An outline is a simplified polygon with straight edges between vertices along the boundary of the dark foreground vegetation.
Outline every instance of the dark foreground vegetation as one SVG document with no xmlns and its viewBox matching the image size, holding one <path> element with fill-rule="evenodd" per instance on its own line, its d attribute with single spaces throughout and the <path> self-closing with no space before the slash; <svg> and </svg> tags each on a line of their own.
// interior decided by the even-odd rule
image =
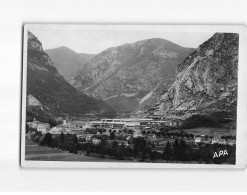
<svg viewBox="0 0 247 195">
<path fill-rule="evenodd" d="M 101 141 L 98 145 L 90 141 L 80 142 L 75 134 L 65 134 L 63 133 L 54 135 L 54 134 L 47 133 L 42 135 L 35 130 L 31 132 L 30 140 L 39 144 L 43 146 L 47 146 L 65 151 L 76 154 L 82 154 L 89 156 L 94 156 L 104 158 L 110 158 L 120 160 L 130 160 L 144 162 L 159 162 L 176 163 L 213 164 L 235 164 L 235 154 L 236 146 L 225 145 L 217 144 L 206 144 L 202 143 L 194 144 L 196 143 L 190 144 L 181 139 L 176 139 L 174 143 L 167 142 L 166 146 L 164 147 L 163 151 L 158 151 L 155 146 L 147 140 L 142 137 L 133 138 L 133 139 L 129 145 L 120 144 L 114 139 L 109 141 L 106 137 L 102 137 Z M 227 151 L 227 154 L 218 156 L 221 151 Z M 215 158 L 215 152 L 217 155 Z"/>
</svg>

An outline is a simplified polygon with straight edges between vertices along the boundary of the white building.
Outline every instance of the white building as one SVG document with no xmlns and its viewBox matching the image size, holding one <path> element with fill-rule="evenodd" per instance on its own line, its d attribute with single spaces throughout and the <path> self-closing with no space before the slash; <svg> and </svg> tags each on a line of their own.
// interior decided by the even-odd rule
<svg viewBox="0 0 247 195">
<path fill-rule="evenodd" d="M 50 128 L 50 124 L 48 123 L 43 123 L 39 121 L 38 121 L 34 118 L 33 122 L 29 122 L 27 123 L 30 128 L 38 129 L 36 130 L 40 132 L 43 134 L 47 132 Z"/>
<path fill-rule="evenodd" d="M 37 131 L 41 132 L 43 134 L 47 133 L 47 132 L 50 128 L 50 124 L 48 123 L 41 123 L 37 124 Z"/>
<path fill-rule="evenodd" d="M 99 139 L 94 138 L 91 140 L 94 145 L 97 145 L 101 143 L 101 140 Z"/>
<path fill-rule="evenodd" d="M 226 140 L 224 139 L 219 139 L 218 144 L 221 144 L 225 145 L 226 144 Z"/>
<path fill-rule="evenodd" d="M 231 145 L 232 146 L 236 144 L 236 141 L 234 140 L 229 140 L 227 141 L 228 145 Z"/>
<path fill-rule="evenodd" d="M 195 139 L 195 143 L 201 143 L 202 142 L 202 138 L 200 137 L 196 137 Z"/>
<path fill-rule="evenodd" d="M 55 134 L 59 134 L 63 133 L 61 132 L 66 133 L 66 128 L 61 124 L 57 126 L 52 128 L 50 131 L 50 133 Z"/>
<path fill-rule="evenodd" d="M 213 138 L 212 140 L 212 144 L 218 143 L 219 139 L 217 138 Z"/>
</svg>

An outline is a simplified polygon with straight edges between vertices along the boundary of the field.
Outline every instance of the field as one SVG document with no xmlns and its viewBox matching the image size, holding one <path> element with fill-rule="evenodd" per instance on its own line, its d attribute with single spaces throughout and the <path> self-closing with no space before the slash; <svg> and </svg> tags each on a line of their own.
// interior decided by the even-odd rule
<svg viewBox="0 0 247 195">
<path fill-rule="evenodd" d="M 29 140 L 26 140 L 25 149 L 26 150 L 25 157 L 26 160 L 41 161 L 72 161 L 91 162 L 130 162 L 126 160 L 119 160 L 103 158 L 86 156 L 85 155 L 68 153 L 69 152 L 62 151 L 49 147 L 45 146 L 41 146 Z"/>
<path fill-rule="evenodd" d="M 219 138 L 224 135 L 230 135 L 235 136 L 236 134 L 236 129 L 228 130 L 225 128 L 217 128 L 203 127 L 199 127 L 201 128 L 188 129 L 172 130 L 168 132 L 173 133 L 174 133 L 178 132 L 176 133 L 184 132 L 189 134 L 200 135 L 204 135 L 213 136 Z"/>
</svg>

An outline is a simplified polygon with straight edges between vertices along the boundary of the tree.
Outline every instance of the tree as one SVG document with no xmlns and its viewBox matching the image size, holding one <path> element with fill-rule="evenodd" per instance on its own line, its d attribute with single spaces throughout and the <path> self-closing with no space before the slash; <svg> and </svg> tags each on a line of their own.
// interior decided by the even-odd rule
<svg viewBox="0 0 247 195">
<path fill-rule="evenodd" d="M 141 151 L 141 160 L 144 161 L 146 160 L 144 159 L 150 158 L 150 154 L 149 156 L 148 153 L 146 149 L 145 149 Z"/>
<path fill-rule="evenodd" d="M 49 123 L 51 128 L 57 126 L 57 123 L 55 119 L 49 119 L 48 123 Z"/>
<path fill-rule="evenodd" d="M 76 155 L 77 151 L 77 145 L 78 139 L 76 134 L 73 134 L 73 138 L 72 136 L 73 142 L 73 153 L 75 153 Z"/>
<path fill-rule="evenodd" d="M 218 127 L 219 125 L 219 121 L 215 120 L 216 117 L 210 116 L 198 115 L 194 115 L 188 118 L 183 122 L 183 126 L 182 127 L 186 129 L 190 128 L 201 127 L 199 126 L 210 127 Z"/>
<path fill-rule="evenodd" d="M 184 140 L 180 140 L 179 149 L 179 160 L 183 160 L 183 161 L 187 160 L 186 150 L 187 148 L 186 142 Z"/>
<path fill-rule="evenodd" d="M 178 160 L 179 158 L 180 153 L 179 149 L 180 151 L 179 145 L 179 141 L 180 140 L 176 139 L 173 145 L 174 151 L 174 155 L 173 156 L 174 160 Z"/>
<path fill-rule="evenodd" d="M 116 154 L 116 158 L 120 160 L 123 160 L 125 156 L 125 148 L 123 144 L 123 142 L 119 148 L 118 146 L 118 150 Z"/>
<path fill-rule="evenodd" d="M 139 153 L 145 153 L 146 145 L 147 144 L 145 139 L 141 137 L 138 137 L 133 139 L 134 149 L 134 154 L 135 158 Z"/>
<path fill-rule="evenodd" d="M 30 129 L 28 124 L 26 122 L 26 133 L 28 133 Z"/>
<path fill-rule="evenodd" d="M 50 146 L 52 141 L 52 134 L 48 132 L 49 133 L 46 133 L 43 139 L 40 143 L 41 145 L 45 145 Z"/>
<path fill-rule="evenodd" d="M 72 137 L 74 145 L 76 142 L 77 144 L 78 139 L 76 134 L 72 134 L 74 135 Z"/>
<path fill-rule="evenodd" d="M 170 160 L 172 156 L 172 150 L 170 142 L 167 142 L 166 146 L 163 152 L 163 159 L 168 160 Z"/>
<path fill-rule="evenodd" d="M 133 149 L 130 147 L 126 147 L 125 150 L 125 157 L 128 158 L 133 156 Z"/>
<path fill-rule="evenodd" d="M 113 130 L 110 134 L 110 138 L 111 140 L 115 140 L 115 132 Z"/>
<path fill-rule="evenodd" d="M 98 153 L 102 156 L 100 157 L 104 157 L 107 153 L 107 143 L 105 139 L 101 139 L 101 141 L 99 145 L 97 146 L 98 150 L 97 148 Z"/>
<path fill-rule="evenodd" d="M 90 156 L 92 152 L 92 144 L 88 143 L 85 145 L 86 151 L 86 155 Z"/>
<path fill-rule="evenodd" d="M 112 154 L 116 159 L 118 155 L 118 142 L 117 141 L 113 141 L 112 146 Z"/>
<path fill-rule="evenodd" d="M 65 136 L 63 132 L 61 132 L 60 137 L 60 141 L 63 145 L 65 138 Z"/>
</svg>

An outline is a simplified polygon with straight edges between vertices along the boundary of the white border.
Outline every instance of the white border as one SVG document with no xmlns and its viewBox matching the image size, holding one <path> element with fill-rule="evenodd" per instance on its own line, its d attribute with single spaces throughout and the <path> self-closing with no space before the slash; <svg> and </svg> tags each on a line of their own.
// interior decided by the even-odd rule
<svg viewBox="0 0 247 195">
<path fill-rule="evenodd" d="M 246 26 L 232 25 L 84 25 L 54 24 L 26 24 L 24 27 L 23 52 L 23 67 L 22 90 L 22 117 L 21 146 L 21 166 L 24 167 L 47 168 L 202 168 L 223 169 L 236 168 L 241 169 L 246 168 L 247 160 L 247 130 L 244 123 L 247 118 L 247 88 L 245 85 L 247 78 L 247 60 L 245 55 L 247 48 L 247 30 Z M 239 33 L 239 55 L 238 78 L 238 102 L 237 125 L 237 136 L 236 159 L 236 165 L 228 165 L 188 164 L 166 163 L 126 163 L 104 162 L 82 162 L 48 161 L 25 161 L 25 132 L 26 110 L 26 85 L 27 63 L 27 32 L 30 26 L 40 28 L 63 28 L 102 29 L 147 30 L 161 30 L 167 32 L 177 32 L 181 31 L 194 32 L 220 32 Z"/>
</svg>

